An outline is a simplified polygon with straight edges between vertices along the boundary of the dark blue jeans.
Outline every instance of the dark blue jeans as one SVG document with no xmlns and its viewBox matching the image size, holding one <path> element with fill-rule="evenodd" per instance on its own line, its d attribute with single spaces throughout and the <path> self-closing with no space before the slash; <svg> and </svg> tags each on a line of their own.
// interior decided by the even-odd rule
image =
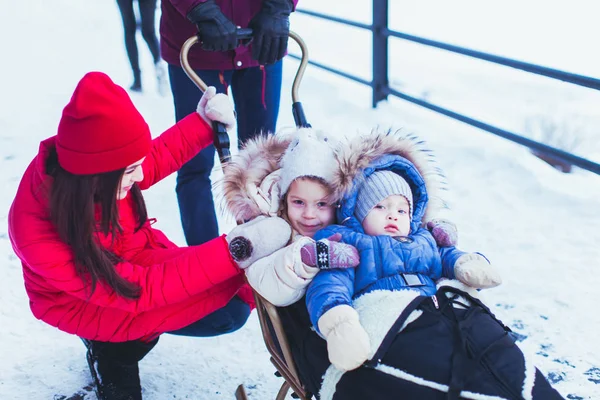
<svg viewBox="0 0 600 400">
<path fill-rule="evenodd" d="M 250 313 L 250 309 L 249 305 L 242 301 L 239 297 L 235 296 L 226 306 L 185 327 L 175 331 L 167 332 L 171 334 L 183 336 L 202 337 L 211 337 L 233 332 L 242 327 L 248 319 Z"/>
<path fill-rule="evenodd" d="M 208 86 L 215 86 L 218 92 L 227 92 L 230 86 L 237 115 L 238 141 L 240 145 L 248 139 L 263 131 L 272 133 L 275 129 L 279 108 L 282 77 L 282 62 L 263 67 L 254 67 L 245 69 L 221 71 L 215 70 L 195 70 Z M 186 240 L 188 245 L 197 245 L 208 241 L 218 236 L 219 232 L 211 188 L 210 174 L 214 164 L 215 148 L 211 146 L 202 151 L 179 170 L 176 189 L 182 224 Z M 174 100 L 175 112 L 177 121 L 195 111 L 201 95 L 200 91 L 187 76 L 181 67 L 169 65 L 169 76 Z"/>
</svg>

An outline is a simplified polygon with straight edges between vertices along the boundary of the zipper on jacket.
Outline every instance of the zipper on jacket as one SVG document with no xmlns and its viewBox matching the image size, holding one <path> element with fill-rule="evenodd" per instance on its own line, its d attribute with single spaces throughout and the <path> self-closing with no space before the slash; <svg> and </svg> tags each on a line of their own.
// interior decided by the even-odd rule
<svg viewBox="0 0 600 400">
<path fill-rule="evenodd" d="M 380 277 L 379 271 L 377 271 L 377 266 L 380 266 L 381 270 L 381 272 L 383 272 L 383 265 L 381 262 L 382 258 L 380 253 L 381 249 L 379 242 L 376 236 L 373 241 L 375 249 L 375 264 L 377 273 L 376 274 L 376 283 L 379 279 L 383 278 L 383 273 Z"/>
</svg>

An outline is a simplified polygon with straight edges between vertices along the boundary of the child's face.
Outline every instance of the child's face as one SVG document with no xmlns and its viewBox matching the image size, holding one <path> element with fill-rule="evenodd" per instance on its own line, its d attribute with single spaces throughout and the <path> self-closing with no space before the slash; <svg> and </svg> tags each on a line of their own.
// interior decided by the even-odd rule
<svg viewBox="0 0 600 400">
<path fill-rule="evenodd" d="M 140 160 L 126 167 L 126 168 L 121 179 L 119 190 L 117 194 L 117 200 L 124 199 L 129 191 L 135 183 L 142 181 L 144 176 L 141 164 L 142 164 L 145 159 L 145 157 Z"/>
<path fill-rule="evenodd" d="M 391 195 L 384 199 L 371 209 L 363 221 L 362 225 L 366 234 L 373 236 L 385 235 L 390 236 L 407 236 L 410 232 L 410 211 L 408 201 L 404 196 L 398 195 Z"/>
<path fill-rule="evenodd" d="M 293 228 L 302 235 L 307 236 L 312 238 L 317 231 L 333 223 L 335 217 L 334 206 L 329 203 L 328 198 L 331 194 L 327 187 L 320 183 L 309 179 L 296 179 L 290 186 L 286 199 L 287 216 Z"/>
</svg>

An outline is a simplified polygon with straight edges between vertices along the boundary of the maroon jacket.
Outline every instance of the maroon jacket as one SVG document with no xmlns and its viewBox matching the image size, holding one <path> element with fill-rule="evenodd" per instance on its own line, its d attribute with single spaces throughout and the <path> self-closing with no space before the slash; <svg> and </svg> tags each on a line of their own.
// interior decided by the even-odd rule
<svg viewBox="0 0 600 400">
<path fill-rule="evenodd" d="M 180 65 L 179 56 L 181 47 L 186 40 L 197 33 L 197 27 L 185 17 L 191 9 L 205 0 L 165 0 L 161 2 L 162 14 L 160 24 L 160 37 L 161 57 L 168 63 L 174 65 Z M 223 70 L 240 69 L 257 66 L 258 62 L 252 59 L 250 46 L 241 46 L 233 51 L 223 52 L 209 52 L 201 49 L 197 43 L 190 50 L 188 60 L 193 69 L 206 69 Z M 246 28 L 254 15 L 260 10 L 262 0 L 215 0 L 216 4 L 220 7 L 223 14 L 239 27 Z M 295 8 L 298 0 L 292 0 Z"/>
</svg>

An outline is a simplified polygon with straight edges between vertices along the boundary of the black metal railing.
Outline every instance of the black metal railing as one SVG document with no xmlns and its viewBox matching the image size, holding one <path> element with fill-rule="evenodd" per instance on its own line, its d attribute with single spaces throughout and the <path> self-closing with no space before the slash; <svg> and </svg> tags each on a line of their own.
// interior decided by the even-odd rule
<svg viewBox="0 0 600 400">
<path fill-rule="evenodd" d="M 336 69 L 318 62 L 308 60 L 309 64 L 357 82 L 370 86 L 372 90 L 372 106 L 376 107 L 379 101 L 387 99 L 389 94 L 486 131 L 529 148 L 534 151 L 587 170 L 600 175 L 600 164 L 578 156 L 568 152 L 528 138 L 417 98 L 389 87 L 388 54 L 388 43 L 389 37 L 397 38 L 444 50 L 474 58 L 540 75 L 596 90 L 600 90 L 600 79 L 567 72 L 534 64 L 503 57 L 395 31 L 388 28 L 388 22 L 389 0 L 372 0 L 373 12 L 371 24 L 366 24 L 309 10 L 297 9 L 297 13 L 371 31 L 372 35 L 372 80 L 370 81 Z M 298 58 L 293 53 L 289 57 Z"/>
</svg>

